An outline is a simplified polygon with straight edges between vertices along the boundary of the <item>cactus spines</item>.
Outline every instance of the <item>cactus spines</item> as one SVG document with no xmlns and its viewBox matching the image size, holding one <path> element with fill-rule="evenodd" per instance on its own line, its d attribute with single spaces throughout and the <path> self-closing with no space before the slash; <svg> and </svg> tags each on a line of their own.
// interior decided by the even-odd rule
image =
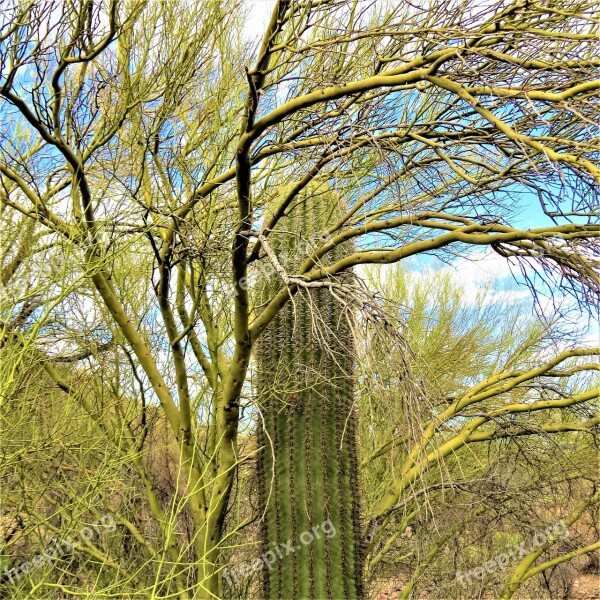
<svg viewBox="0 0 600 600">
<path fill-rule="evenodd" d="M 362 597 L 362 549 L 360 540 L 355 419 L 353 411 L 353 377 L 354 345 L 347 312 L 327 288 L 301 289 L 277 315 L 264 333 L 256 348 L 258 401 L 263 417 L 259 432 L 259 443 L 263 448 L 258 466 L 261 505 L 265 516 L 262 528 L 263 552 L 283 550 L 268 570 L 264 570 L 263 595 L 269 599 L 350 599 Z M 290 275 L 306 257 L 301 242 L 321 233 L 335 209 L 333 193 L 311 190 L 301 196 L 269 236 L 269 243 Z M 259 301 L 269 301 L 284 285 L 276 273 L 262 283 Z M 339 249 L 328 261 L 339 258 Z"/>
</svg>

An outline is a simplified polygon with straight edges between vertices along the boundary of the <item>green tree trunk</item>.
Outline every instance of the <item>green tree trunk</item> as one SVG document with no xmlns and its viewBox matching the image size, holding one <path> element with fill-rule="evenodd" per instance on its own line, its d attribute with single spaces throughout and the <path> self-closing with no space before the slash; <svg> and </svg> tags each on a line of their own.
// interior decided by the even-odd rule
<svg viewBox="0 0 600 600">
<path fill-rule="evenodd" d="M 257 348 L 258 398 L 264 421 L 259 432 L 259 444 L 264 447 L 259 462 L 261 505 L 265 516 L 262 530 L 264 570 L 264 597 L 271 599 L 350 599 L 362 597 L 363 554 L 360 533 L 360 521 L 353 377 L 354 347 L 348 313 L 328 288 L 302 288 L 269 325 Z M 330 192 L 327 197 L 314 195 L 302 198 L 280 222 L 267 240 L 290 275 L 306 257 L 306 240 L 320 234 L 328 215 L 334 208 L 323 199 L 332 198 Z M 282 287 L 281 278 L 274 271 L 270 277 L 265 277 L 262 300 L 267 301 Z"/>
</svg>

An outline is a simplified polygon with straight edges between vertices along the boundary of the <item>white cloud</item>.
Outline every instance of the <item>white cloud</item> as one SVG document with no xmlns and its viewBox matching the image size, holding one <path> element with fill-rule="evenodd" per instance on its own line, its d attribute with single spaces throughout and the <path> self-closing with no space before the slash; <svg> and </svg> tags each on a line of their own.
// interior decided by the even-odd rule
<svg viewBox="0 0 600 600">
<path fill-rule="evenodd" d="M 520 269 L 516 262 L 505 259 L 489 249 L 486 249 L 470 254 L 469 258 L 459 258 L 450 264 L 442 263 L 438 260 L 424 269 L 420 265 L 416 268 L 409 266 L 409 270 L 418 277 L 437 272 L 448 275 L 455 284 L 464 290 L 464 299 L 467 304 L 476 304 L 481 302 L 490 303 L 498 301 L 511 302 L 531 298 L 531 292 L 524 286 L 518 286 L 514 276 L 519 276 Z"/>
<path fill-rule="evenodd" d="M 248 9 L 248 13 L 244 27 L 244 35 L 248 40 L 257 41 L 261 39 L 271 16 L 272 11 L 275 4 L 275 0 L 247 0 L 245 3 Z"/>
</svg>

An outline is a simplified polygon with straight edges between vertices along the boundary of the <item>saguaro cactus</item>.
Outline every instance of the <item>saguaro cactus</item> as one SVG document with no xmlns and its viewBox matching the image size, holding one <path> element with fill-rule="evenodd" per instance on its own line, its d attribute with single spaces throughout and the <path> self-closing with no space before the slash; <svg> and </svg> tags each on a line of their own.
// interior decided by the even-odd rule
<svg viewBox="0 0 600 600">
<path fill-rule="evenodd" d="M 257 346 L 257 381 L 258 399 L 264 421 L 259 430 L 259 444 L 264 447 L 259 462 L 261 502 L 265 517 L 262 530 L 264 556 L 269 568 L 264 570 L 264 597 L 271 599 L 350 599 L 362 597 L 362 552 L 360 540 L 355 419 L 353 411 L 353 372 L 354 348 L 350 324 L 341 304 L 327 288 L 305 289 L 295 295 L 273 321 Z M 267 239 L 290 275 L 306 255 L 306 241 L 323 231 L 326 222 L 336 212 L 331 192 L 319 194 L 315 191 L 302 196 Z M 262 286 L 261 300 L 267 302 L 284 284 L 274 269 Z"/>
</svg>

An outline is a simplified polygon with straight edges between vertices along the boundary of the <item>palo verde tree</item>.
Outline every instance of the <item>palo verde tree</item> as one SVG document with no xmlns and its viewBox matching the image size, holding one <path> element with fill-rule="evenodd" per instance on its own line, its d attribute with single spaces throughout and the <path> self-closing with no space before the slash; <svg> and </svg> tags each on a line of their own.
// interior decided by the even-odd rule
<svg viewBox="0 0 600 600">
<path fill-rule="evenodd" d="M 524 597 L 556 597 L 564 595 L 574 577 L 562 568 L 566 561 L 577 558 L 580 568 L 598 547 L 596 479 L 599 429 L 598 408 L 599 347 L 576 348 L 577 328 L 546 310 L 543 322 L 527 311 L 529 299 L 511 292 L 459 285 L 449 277 L 449 269 L 415 272 L 396 266 L 390 269 L 370 268 L 367 275 L 371 287 L 377 289 L 389 315 L 401 322 L 402 341 L 411 352 L 398 353 L 399 341 L 374 330 L 359 339 L 359 400 L 360 473 L 366 514 L 373 514 L 383 492 L 397 485 L 399 500 L 386 514 L 387 524 L 380 529 L 368 560 L 367 577 L 376 591 L 382 588 L 402 598 L 419 597 L 424 591 L 432 598 L 477 597 L 483 593 L 509 597 L 525 584 Z M 569 533 L 549 540 L 539 535 L 559 524 Z M 508 557 L 521 545 L 533 554 L 527 560 Z M 470 434 L 481 418 L 488 421 Z M 538 547 L 531 547 L 534 539 L 542 540 Z"/>
<path fill-rule="evenodd" d="M 8 0 L 0 20 L 0 146 L 1 204 L 11 223 L 22 223 L 30 242 L 23 259 L 12 255 L 2 268 L 28 261 L 44 245 L 66 265 L 52 295 L 35 298 L 38 305 L 25 322 L 14 321 L 27 294 L 27 279 L 11 277 L 7 297 L 16 301 L 2 318 L 16 342 L 33 318 L 40 360 L 59 388 L 80 402 L 81 410 L 98 420 L 114 453 L 127 453 L 142 484 L 166 562 L 177 567 L 164 594 L 212 599 L 222 594 L 222 551 L 236 525 L 228 515 L 240 454 L 239 431 L 249 402 L 247 382 L 253 347 L 298 293 L 365 263 L 388 264 L 425 253 L 453 256 L 480 245 L 533 266 L 547 284 L 571 292 L 584 307 L 598 301 L 598 205 L 598 13 L 592 0 L 496 1 L 489 3 L 433 1 L 424 6 L 378 0 L 276 0 L 259 44 L 250 44 L 244 31 L 244 10 L 216 0 L 165 3 L 152 0 Z M 283 283 L 269 300 L 256 307 L 252 272 L 270 261 L 269 237 L 313 181 L 326 181 L 341 200 L 342 213 L 330 212 L 292 273 L 276 273 Z M 179 502 L 190 515 L 190 537 L 183 542 L 166 523 L 168 502 L 140 458 L 149 443 L 143 424 L 146 406 L 159 407 L 178 454 Z M 128 404 L 119 424 L 129 429 L 125 445 L 113 410 L 95 411 L 77 387 L 67 384 L 50 362 L 60 354 L 89 357 L 92 348 L 102 348 L 106 401 Z M 427 444 L 437 430 L 433 425 L 406 464 L 406 472 L 382 493 L 369 519 L 367 540 L 371 550 L 379 543 L 402 492 L 432 461 Z M 504 382 L 488 381 L 454 399 L 444 412 L 444 423 L 484 396 L 527 379 L 529 371 Z M 484 426 L 507 411 L 500 402 L 493 412 L 470 422 L 460 440 L 493 435 Z M 375 318 L 378 312 L 360 289 L 349 284 L 345 300 Z M 85 297 L 86 310 L 72 315 L 68 304 Z M 525 228 L 520 213 L 529 206 L 535 223 Z M 140 552 L 153 552 L 140 534 Z M 552 372 L 563 355 L 546 365 Z M 118 384 L 130 386 L 124 398 Z"/>
</svg>

